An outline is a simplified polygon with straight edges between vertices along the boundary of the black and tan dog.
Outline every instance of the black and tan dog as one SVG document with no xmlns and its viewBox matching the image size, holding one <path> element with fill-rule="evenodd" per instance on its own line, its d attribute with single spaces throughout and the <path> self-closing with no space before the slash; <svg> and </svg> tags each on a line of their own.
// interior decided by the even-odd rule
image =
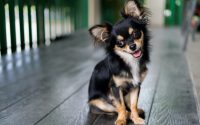
<svg viewBox="0 0 200 125">
<path fill-rule="evenodd" d="M 89 29 L 91 34 L 94 38 L 96 42 L 104 44 L 107 53 L 107 57 L 96 65 L 91 78 L 89 88 L 89 103 L 91 107 L 95 107 L 102 111 L 106 113 L 117 113 L 118 115 L 115 125 L 126 125 L 126 121 L 129 117 L 135 124 L 144 124 L 144 120 L 139 115 L 139 110 L 137 107 L 138 99 L 140 90 L 140 86 L 142 82 L 146 75 L 147 71 L 146 65 L 149 61 L 149 33 L 147 28 L 148 22 L 147 15 L 148 17 L 148 12 L 145 8 L 140 5 L 138 1 L 134 0 L 128 0 L 125 4 L 125 6 L 122 12 L 123 19 L 112 26 L 112 25 L 107 23 L 103 25 L 96 25 Z"/>
</svg>

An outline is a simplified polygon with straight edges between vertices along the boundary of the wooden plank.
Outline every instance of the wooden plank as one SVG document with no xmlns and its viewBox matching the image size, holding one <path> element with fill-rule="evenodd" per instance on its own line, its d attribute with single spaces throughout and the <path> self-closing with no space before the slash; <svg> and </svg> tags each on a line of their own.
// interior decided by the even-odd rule
<svg viewBox="0 0 200 125">
<path fill-rule="evenodd" d="M 199 125 L 199 121 L 197 113 L 197 109 L 193 91 L 192 86 L 192 82 L 188 71 L 188 67 L 184 54 L 181 49 L 181 45 L 180 40 L 181 42 L 181 37 L 178 33 L 173 30 L 169 30 L 164 38 L 166 42 L 163 42 L 163 46 L 161 48 L 163 53 L 161 57 L 162 63 L 161 71 L 160 76 L 159 83 L 155 97 L 149 121 L 149 125 L 161 125 L 165 124 L 176 125 Z M 170 36 L 172 37 L 167 37 Z"/>
<path fill-rule="evenodd" d="M 40 125 L 46 124 L 50 125 L 57 124 L 61 125 L 63 124 L 67 124 L 84 125 L 82 124 L 88 125 L 94 122 L 94 120 L 98 117 L 97 115 L 93 115 L 89 113 L 88 112 L 89 109 L 88 108 L 87 101 L 88 81 L 87 84 L 82 87 L 81 86 L 81 90 L 77 91 L 78 92 L 67 100 L 63 101 L 63 103 L 54 109 L 35 123 L 35 125 L 38 124 L 42 124 Z M 86 73 L 88 78 L 91 76 L 87 74 L 91 74 L 91 71 L 90 73 Z M 56 112 L 61 115 L 58 115 L 54 112 Z M 63 117 L 59 117 L 61 116 L 62 113 L 63 115 Z M 94 62 L 92 67 L 93 67 L 95 63 Z M 92 69 L 91 70 L 92 72 Z M 64 115 L 65 114 L 67 115 Z"/>
<path fill-rule="evenodd" d="M 88 34 L 76 32 L 76 35 L 72 35 L 69 37 L 67 39 L 68 42 L 64 43 L 65 40 L 57 41 L 62 43 L 60 44 L 54 44 L 54 46 L 50 46 L 49 49 L 36 49 L 32 51 L 24 52 L 23 52 L 19 54 L 13 54 L 13 56 L 6 56 L 2 57 L 2 66 L 6 68 L 7 65 L 12 62 L 13 64 L 16 60 L 16 62 L 20 60 L 25 60 L 26 58 L 34 56 L 33 58 L 41 59 L 41 62 L 45 63 L 49 63 L 51 64 L 53 62 L 58 63 L 58 61 L 51 59 L 49 59 L 50 61 L 45 62 L 45 59 L 52 58 L 64 60 L 70 60 L 62 63 L 72 62 L 73 60 L 70 59 L 80 60 L 89 58 L 90 55 L 91 57 L 91 51 L 93 51 L 92 46 L 89 40 L 88 35 Z M 65 56 L 69 56 L 69 59 L 62 58 L 61 54 L 62 55 Z M 73 56 L 73 55 L 69 53 L 70 51 L 77 55 L 78 56 Z M 79 35 L 85 35 L 82 37 L 76 37 Z M 84 55 L 84 53 L 82 53 L 80 54 L 80 52 L 86 52 Z M 61 49 L 63 47 L 65 47 L 65 49 Z M 87 53 L 89 54 L 89 55 L 85 54 Z M 60 49 L 59 51 L 56 50 Z M 79 55 L 80 55 L 81 55 L 80 58 Z M 78 50 L 73 50 L 76 49 Z M 16 75 L 18 75 L 17 73 Z M 83 42 L 80 42 L 81 41 Z"/>
<path fill-rule="evenodd" d="M 6 32 L 5 17 L 5 6 L 4 8 L 5 4 L 4 1 L 1 0 L 0 3 L 0 21 L 1 19 L 0 24 L 0 28 L 1 26 L 0 31 L 0 44 L 1 54 L 4 55 L 7 53 L 7 49 L 6 36 Z"/>
<path fill-rule="evenodd" d="M 66 101 L 61 105 L 58 107 L 53 111 L 46 117 L 41 119 L 41 120 L 36 123 L 38 125 L 92 125 L 99 116 L 99 115 L 90 114 L 88 104 L 87 105 L 88 90 L 88 85 L 87 83 L 84 87 Z M 103 121 L 102 123 L 104 123 Z"/>
<path fill-rule="evenodd" d="M 23 84 L 19 82 L 19 84 L 12 87 L 7 86 L 11 89 L 7 89 L 6 92 L 0 97 L 6 97 L 10 96 L 5 94 L 11 91 L 8 90 L 12 90 L 14 94 L 13 95 L 10 99 L 10 101 L 15 100 L 15 98 L 19 99 L 20 95 L 20 94 L 25 95 L 21 100 L 0 112 L 0 123 L 1 125 L 6 124 L 17 124 L 15 123 L 24 124 L 28 124 L 37 122 L 40 118 L 44 116 L 51 110 L 64 100 L 67 98 L 83 84 L 90 78 L 85 74 L 91 74 L 92 69 L 91 69 L 94 65 L 93 61 L 97 62 L 96 61 L 96 58 L 98 58 L 98 55 L 101 56 L 101 54 L 95 55 L 91 55 L 83 49 L 85 51 L 83 51 L 79 48 L 80 51 L 77 52 L 79 55 L 78 59 L 81 56 L 81 59 L 85 58 L 87 61 L 87 58 L 83 57 L 79 53 L 87 54 L 93 57 L 93 60 L 87 62 L 83 61 L 77 60 L 72 59 L 73 64 L 77 64 L 75 65 L 71 65 L 70 67 L 75 70 L 71 71 L 71 72 L 63 67 L 66 63 L 68 61 L 63 60 L 64 63 L 60 66 L 64 71 L 61 73 L 57 74 L 55 70 L 54 75 L 54 77 L 50 76 L 44 77 L 45 78 L 40 78 L 35 80 L 34 75 L 33 73 L 33 76 L 27 76 L 28 80 L 23 82 Z M 50 71 L 44 71 L 43 67 L 42 70 L 40 74 L 39 75 L 43 74 L 43 76 L 47 74 Z M 61 55 L 60 58 L 67 57 L 62 54 L 60 54 L 64 52 L 59 53 L 55 53 L 55 56 L 60 55 Z M 46 53 L 51 54 L 48 52 L 55 52 L 56 48 L 55 50 L 51 49 Z M 3 102 L 9 99 L 1 98 L 1 102 Z M 64 47 L 66 50 L 66 46 L 59 44 L 60 47 Z M 76 45 L 78 43 L 73 41 L 72 44 Z M 55 69 L 56 71 L 56 67 L 52 67 L 54 72 Z M 87 46 L 87 44 L 83 43 L 81 43 L 85 46 Z M 43 60 L 45 65 L 47 65 L 45 60 Z M 33 92 L 28 94 L 26 91 Z M 75 48 L 71 48 L 71 52 L 73 52 L 72 50 Z M 2 88 L 3 91 L 7 88 Z M 83 79 L 77 79 L 77 77 L 81 78 Z M 33 77 L 33 79 L 32 80 L 29 78 Z M 62 42 L 66 44 L 68 42 Z M 53 92 L 52 94 L 52 90 L 56 90 Z M 27 119 L 26 116 L 30 116 Z M 43 53 L 45 58 L 46 55 Z M 54 92 L 55 96 L 52 95 Z M 77 51 L 79 49 L 74 49 Z M 78 64 L 74 62 L 79 62 Z M 90 51 L 90 53 L 94 53 L 92 52 Z M 50 67 L 52 66 L 48 66 L 46 67 Z M 50 59 L 49 57 L 46 58 Z M 75 55 L 72 56 L 76 56 L 76 54 Z M 56 59 L 55 62 L 57 62 Z M 37 113 L 40 112 L 39 114 Z"/>
<path fill-rule="evenodd" d="M 50 113 L 47 117 L 43 118 L 35 124 L 40 125 L 57 125 L 55 124 L 62 125 L 85 125 L 83 124 L 91 125 L 87 123 L 91 123 L 96 119 L 97 116 L 91 115 L 88 112 L 89 109 L 87 103 L 87 94 L 88 84 L 86 85 L 74 95 L 57 108 Z"/>
<path fill-rule="evenodd" d="M 23 57 L 13 61 L 17 61 L 15 62 L 6 62 L 8 61 L 3 62 L 4 67 L 5 66 L 4 70 L 6 70 L 7 64 L 9 64 L 16 65 L 14 64 L 20 62 L 24 63 L 19 67 L 16 67 L 9 71 L 5 71 L 8 73 L 6 74 L 1 74 L 0 87 L 1 95 L 0 101 L 3 103 L 0 103 L 0 109 L 2 110 L 20 100 L 31 94 L 40 88 L 41 81 L 44 79 L 53 78 L 57 77 L 55 74 L 59 75 L 69 73 L 73 71 L 76 71 L 81 68 L 80 64 L 85 61 L 92 56 L 92 50 L 91 46 L 87 47 L 86 47 L 89 42 L 86 38 L 82 37 L 82 40 L 86 41 L 86 43 L 82 42 L 81 44 L 76 45 L 79 40 L 80 39 L 69 39 L 69 41 L 60 43 L 61 44 L 55 44 L 47 50 L 41 50 L 41 53 L 33 52 L 34 53 L 25 54 L 24 57 Z M 28 63 L 24 61 L 28 59 L 30 62 Z M 70 46 L 74 46 L 75 47 L 70 49 Z M 66 49 L 62 49 L 63 46 Z M 73 52 L 73 55 L 69 54 Z M 64 57 L 62 56 L 66 57 L 68 58 L 62 58 Z M 60 50 L 59 52 L 56 50 Z M 38 57 L 35 59 L 33 58 Z M 12 91 L 12 93 L 9 92 Z M 81 51 L 76 51 L 79 50 Z M 46 84 L 48 83 L 43 83 Z M 7 98 L 2 98 L 5 97 Z"/>
<path fill-rule="evenodd" d="M 37 76 L 31 78 L 31 76 L 28 77 L 30 78 L 19 80 L 16 81 L 21 83 L 19 84 L 14 84 L 10 86 L 6 86 L 1 88 L 1 94 L 0 101 L 1 99 L 0 107 L 0 111 L 3 111 L 8 108 L 29 96 L 37 92 L 38 91 L 40 91 L 40 88 L 46 87 L 50 87 L 50 86 L 55 83 L 51 82 L 51 79 L 53 82 L 53 80 L 57 79 L 54 73 L 55 73 L 58 75 L 64 75 L 69 76 L 70 74 L 71 73 L 78 72 L 78 69 L 79 71 L 81 67 L 78 67 L 73 70 L 68 70 L 69 68 L 69 67 L 67 68 L 63 68 L 53 73 L 52 72 L 42 76 L 42 74 L 42 73 L 37 75 Z M 67 69 L 68 71 L 66 74 Z M 47 82 L 42 82 L 45 81 Z M 73 66 L 72 64 L 71 66 Z M 41 76 L 39 76 L 40 74 Z M 60 78 L 59 76 L 58 78 Z M 47 79 L 49 80 L 46 80 Z M 13 93 L 10 93 L 11 92 Z"/>
<path fill-rule="evenodd" d="M 85 47 L 89 44 L 87 44 L 83 42 L 79 42 L 81 39 L 77 39 L 75 40 L 70 38 L 68 43 L 62 44 L 54 44 L 56 45 L 50 47 L 50 49 L 43 49 L 39 51 L 40 50 L 35 50 L 27 52 L 23 52 L 22 54 L 16 54 L 12 56 L 8 56 L 2 57 L 2 63 L 3 71 L 7 72 L 5 73 L 0 75 L 0 81 L 3 80 L 3 79 L 7 80 L 8 83 L 16 82 L 18 76 L 21 78 L 19 79 L 26 78 L 26 76 L 33 75 L 33 78 L 35 75 L 27 73 L 30 71 L 28 69 L 26 70 L 26 65 L 31 67 L 37 65 L 44 65 L 43 68 L 43 70 L 51 70 L 48 68 L 48 64 L 49 65 L 56 70 L 63 67 L 60 66 L 70 63 L 69 64 L 70 67 L 72 63 L 77 64 L 78 62 L 77 60 L 83 60 L 88 59 L 92 50 L 91 47 L 92 46 Z M 15 70 L 16 71 L 25 70 L 24 72 L 15 73 L 14 75 L 15 76 L 10 79 L 7 79 L 8 76 L 13 73 L 15 72 L 12 71 Z M 23 63 L 24 67 L 25 68 L 19 67 L 13 65 L 17 65 L 18 61 L 19 62 Z M 2 83 L 0 82 L 0 87 L 2 87 L 9 84 L 7 84 L 3 82 Z M 32 69 L 34 73 L 35 70 L 42 70 L 36 67 Z M 89 43 L 86 38 L 82 37 L 82 41 L 83 40 L 88 42 Z M 75 49 L 80 50 L 80 51 L 73 50 L 73 48 L 69 46 L 75 46 L 74 50 Z M 6 68 L 10 68 L 7 66 L 13 67 L 13 70 L 11 70 L 10 70 Z M 70 52 L 73 52 L 76 56 L 71 55 Z M 62 58 L 62 55 L 67 57 L 69 58 Z M 84 53 L 80 54 L 80 52 L 85 52 L 85 55 Z M 65 47 L 65 49 L 62 49 L 60 48 Z M 77 62 L 73 62 L 73 60 L 76 60 L 76 61 Z M 85 48 L 83 49 L 81 51 L 81 48 Z M 68 68 L 69 68 L 67 64 L 66 66 Z M 26 61 L 27 59 L 28 61 L 27 63 Z M 29 62 L 30 60 L 33 62 Z M 78 44 L 78 45 L 75 44 L 79 43 Z M 57 68 L 54 67 L 58 66 L 57 67 Z M 38 74 L 36 73 L 35 73 L 36 75 Z M 59 51 L 56 50 L 61 50 Z M 44 60 L 49 60 L 47 61 Z"/>
<path fill-rule="evenodd" d="M 189 66 L 188 66 L 190 71 L 191 77 L 192 75 L 192 79 L 194 86 L 194 94 L 196 98 L 197 104 L 198 109 L 200 109 L 200 83 L 199 85 L 200 81 L 200 76 L 199 78 L 200 71 L 199 64 L 200 52 L 199 50 L 200 42 L 192 42 L 190 39 L 190 41 L 187 53 L 186 54 L 186 58 Z M 200 39 L 200 37 L 198 34 L 196 37 L 196 40 Z M 200 110 L 198 110 L 198 113 L 200 117 Z"/>
<path fill-rule="evenodd" d="M 51 112 L 51 110 L 55 108 L 62 103 L 68 99 L 77 89 L 78 88 L 82 87 L 82 85 L 88 83 L 89 77 L 87 74 L 91 74 L 92 70 L 91 68 L 86 66 L 82 66 L 87 69 L 80 69 L 78 74 L 77 72 L 72 73 L 66 77 L 66 73 L 60 76 L 53 79 L 49 78 L 42 82 L 47 83 L 44 85 L 41 84 L 40 90 L 39 90 L 33 94 L 16 104 L 9 108 L 1 112 L 0 115 L 3 119 L 0 121 L 1 125 L 8 125 L 6 124 L 13 125 L 17 124 L 15 123 L 22 124 L 33 124 L 39 120 L 43 117 Z M 92 62 L 90 63 L 88 62 L 90 67 L 93 64 Z M 77 78 L 81 78 L 82 79 L 77 79 Z M 30 117 L 25 117 L 28 116 Z"/>
</svg>

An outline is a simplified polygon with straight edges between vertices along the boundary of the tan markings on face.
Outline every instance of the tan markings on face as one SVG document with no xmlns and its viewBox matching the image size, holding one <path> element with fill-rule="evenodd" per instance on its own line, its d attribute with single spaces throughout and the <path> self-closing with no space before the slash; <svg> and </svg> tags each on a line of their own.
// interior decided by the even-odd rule
<svg viewBox="0 0 200 125">
<path fill-rule="evenodd" d="M 143 41 L 144 43 L 143 39 L 144 41 L 144 35 L 142 31 L 141 32 L 141 37 L 138 39 L 134 39 L 133 43 L 134 42 L 136 44 L 137 48 L 138 49 L 143 47 Z M 126 44 L 125 46 L 121 48 L 122 47 L 117 47 L 119 46 L 115 45 L 114 50 L 125 52 L 130 53 L 132 53 L 132 49 L 131 51 L 129 45 Z M 134 29 L 133 30 L 134 32 Z"/>
<path fill-rule="evenodd" d="M 141 32 L 141 37 L 139 39 L 135 39 L 134 42 L 136 44 L 137 48 L 142 48 L 144 40 L 144 35 L 142 31 Z"/>
<path fill-rule="evenodd" d="M 114 76 L 114 74 L 112 78 L 115 83 L 117 87 L 125 85 L 125 83 L 128 83 L 126 82 L 130 83 L 133 81 L 131 80 L 133 79 L 124 77 Z"/>
<path fill-rule="evenodd" d="M 120 35 L 118 35 L 117 38 L 118 41 L 124 40 L 124 37 Z"/>
<path fill-rule="evenodd" d="M 132 27 L 129 27 L 128 32 L 130 36 L 133 32 L 134 31 Z"/>
</svg>

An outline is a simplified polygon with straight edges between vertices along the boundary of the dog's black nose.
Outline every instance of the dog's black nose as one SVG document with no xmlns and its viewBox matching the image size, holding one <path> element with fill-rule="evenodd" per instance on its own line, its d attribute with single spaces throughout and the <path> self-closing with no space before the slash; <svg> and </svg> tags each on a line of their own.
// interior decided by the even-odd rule
<svg viewBox="0 0 200 125">
<path fill-rule="evenodd" d="M 136 49 L 136 44 L 132 44 L 128 47 L 133 51 Z"/>
</svg>

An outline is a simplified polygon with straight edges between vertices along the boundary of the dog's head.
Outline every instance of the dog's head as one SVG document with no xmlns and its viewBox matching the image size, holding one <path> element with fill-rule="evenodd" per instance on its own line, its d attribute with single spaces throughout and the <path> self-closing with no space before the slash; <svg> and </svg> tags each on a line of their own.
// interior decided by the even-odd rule
<svg viewBox="0 0 200 125">
<path fill-rule="evenodd" d="M 148 31 L 146 27 L 148 23 L 148 19 L 147 18 L 148 14 L 145 8 L 140 6 L 140 4 L 135 0 L 128 0 L 125 4 L 124 8 L 121 13 L 123 17 L 123 19 L 112 26 L 112 25 L 108 23 L 101 25 L 96 25 L 89 29 L 91 35 L 95 38 L 95 42 L 98 43 L 102 43 L 106 45 L 106 50 L 109 52 L 114 52 L 118 54 L 124 54 L 130 56 L 130 55 L 137 59 L 138 58 L 139 58 L 146 53 L 145 52 L 148 48 L 148 39 L 149 41 Z"/>
</svg>

